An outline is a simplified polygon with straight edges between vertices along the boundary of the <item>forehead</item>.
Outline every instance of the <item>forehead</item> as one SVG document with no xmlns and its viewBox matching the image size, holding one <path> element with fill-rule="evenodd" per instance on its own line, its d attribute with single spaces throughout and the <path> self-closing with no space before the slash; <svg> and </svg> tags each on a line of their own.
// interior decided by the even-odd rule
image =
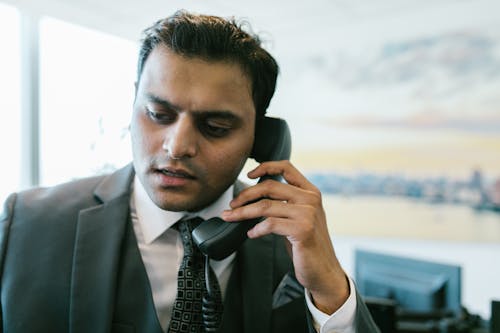
<svg viewBox="0 0 500 333">
<path fill-rule="evenodd" d="M 241 113 L 249 113 L 255 117 L 255 109 L 253 104 L 251 80 L 241 66 L 235 62 L 225 61 L 211 61 L 195 57 L 186 57 L 175 53 L 166 47 L 160 45 L 153 50 L 145 62 L 138 89 L 138 94 L 147 93 L 163 98 L 185 110 L 216 109 L 226 109 Z"/>
</svg>

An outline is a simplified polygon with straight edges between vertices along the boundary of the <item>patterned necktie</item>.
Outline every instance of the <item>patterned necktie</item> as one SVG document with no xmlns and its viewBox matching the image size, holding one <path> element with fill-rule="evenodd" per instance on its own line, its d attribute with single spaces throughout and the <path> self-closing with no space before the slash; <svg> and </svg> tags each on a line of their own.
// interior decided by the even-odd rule
<svg viewBox="0 0 500 333">
<path fill-rule="evenodd" d="M 205 283 L 205 258 L 193 241 L 191 235 L 192 230 L 203 221 L 200 217 L 196 217 L 191 219 L 179 221 L 177 225 L 180 233 L 184 249 L 184 254 L 182 262 L 178 272 L 177 287 L 177 296 L 173 308 L 168 333 L 193 333 L 216 332 L 221 323 L 222 315 L 222 309 L 221 292 L 215 275 L 212 269 L 208 266 L 209 278 L 211 293 L 209 296 Z"/>
</svg>

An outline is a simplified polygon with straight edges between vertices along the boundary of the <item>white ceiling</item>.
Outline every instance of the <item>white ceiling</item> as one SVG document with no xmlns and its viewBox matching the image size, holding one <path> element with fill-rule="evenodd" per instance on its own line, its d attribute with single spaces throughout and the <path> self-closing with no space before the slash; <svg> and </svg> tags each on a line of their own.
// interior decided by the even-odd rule
<svg viewBox="0 0 500 333">
<path fill-rule="evenodd" d="M 137 41 L 142 30 L 159 18 L 167 16 L 176 10 L 182 8 L 201 13 L 214 14 L 221 16 L 231 16 L 248 19 L 256 32 L 264 32 L 271 40 L 291 44 L 298 40 L 304 42 L 317 40 L 318 36 L 326 36 L 329 32 L 343 27 L 372 21 L 391 20 L 409 12 L 435 11 L 451 5 L 484 2 L 469 0 L 436 0 L 423 2 L 422 0 L 312 0 L 304 1 L 282 0 L 235 0 L 229 1 L 215 0 L 81 0 L 0 0 L 15 5 L 27 12 L 54 17 Z"/>
<path fill-rule="evenodd" d="M 302 1 L 294 0 L 100 0 L 0 0 L 0 1 L 17 6 L 25 14 L 32 14 L 36 16 L 50 16 L 135 41 L 139 40 L 141 31 L 160 18 L 168 16 L 179 9 L 186 9 L 193 12 L 246 19 L 265 42 L 264 47 L 274 55 L 281 67 L 280 91 L 285 91 L 297 81 L 301 81 L 308 78 L 295 73 L 302 71 L 305 63 L 314 65 L 336 58 L 346 50 L 361 50 L 355 56 L 362 57 L 365 50 L 377 49 L 387 42 L 398 42 L 403 40 L 425 38 L 448 33 L 457 33 L 457 28 L 466 31 L 473 31 L 477 28 L 483 29 L 488 26 L 497 32 L 500 19 L 500 1 L 496 0 L 315 0 Z M 275 97 L 273 103 L 281 103 L 279 110 L 295 107 L 293 99 L 289 98 L 296 93 L 283 94 L 286 98 Z M 319 82 L 316 77 L 312 82 Z M 306 94 L 301 87 L 300 92 Z"/>
</svg>

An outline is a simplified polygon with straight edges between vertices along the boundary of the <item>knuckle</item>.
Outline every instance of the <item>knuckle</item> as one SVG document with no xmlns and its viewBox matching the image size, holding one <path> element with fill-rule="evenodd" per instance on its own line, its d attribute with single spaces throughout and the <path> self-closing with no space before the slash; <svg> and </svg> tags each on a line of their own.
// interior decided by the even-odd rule
<svg viewBox="0 0 500 333">
<path fill-rule="evenodd" d="M 271 179 L 267 179 L 262 182 L 262 189 L 263 191 L 262 196 L 270 196 L 270 194 L 274 185 L 274 181 Z"/>
<path fill-rule="evenodd" d="M 303 232 L 306 234 L 310 234 L 314 232 L 315 227 L 314 220 L 314 212 L 309 212 L 304 219 L 304 223 L 302 223 Z"/>
<path fill-rule="evenodd" d="M 270 225 L 268 219 L 269 221 L 269 218 L 257 224 L 255 228 L 256 228 L 256 231 L 261 235 L 265 234 L 269 232 L 270 232 Z"/>
<path fill-rule="evenodd" d="M 313 220 L 316 214 L 316 208 L 308 205 L 305 209 L 305 214 L 304 214 L 307 221 L 309 221 Z"/>
<path fill-rule="evenodd" d="M 263 222 L 263 228 L 265 228 L 265 231 L 269 233 L 269 232 L 273 232 L 276 220 L 272 217 L 267 217 Z"/>
<path fill-rule="evenodd" d="M 239 192 L 236 198 L 236 199 L 244 201 L 247 201 L 248 195 L 249 197 L 250 188 L 246 188 Z"/>
<path fill-rule="evenodd" d="M 304 227 L 304 232 L 307 234 L 311 234 L 313 233 L 315 228 L 313 224 L 311 223 L 307 223 Z"/>
<path fill-rule="evenodd" d="M 304 232 L 311 232 L 314 230 L 316 217 L 316 209 L 315 209 L 311 206 L 306 206 L 302 212 L 301 217 L 300 216 L 302 223 L 301 221 L 300 225 Z"/>
<path fill-rule="evenodd" d="M 316 206 L 320 206 L 322 202 L 322 195 L 320 191 L 316 189 L 312 190 L 311 191 L 312 203 Z"/>
<path fill-rule="evenodd" d="M 271 208 L 273 203 L 272 204 L 272 200 L 267 199 L 263 199 L 259 201 L 259 209 L 264 213 L 268 212 Z"/>
<path fill-rule="evenodd" d="M 284 173 L 289 172 L 292 167 L 292 165 L 290 161 L 288 160 L 283 160 L 279 162 L 279 168 L 281 173 Z"/>
<path fill-rule="evenodd" d="M 321 197 L 321 192 L 318 187 L 313 185 L 312 189 L 311 190 L 312 192 Z"/>
<path fill-rule="evenodd" d="M 263 188 L 268 189 L 270 189 L 274 181 L 271 179 L 266 179 L 261 182 Z"/>
</svg>

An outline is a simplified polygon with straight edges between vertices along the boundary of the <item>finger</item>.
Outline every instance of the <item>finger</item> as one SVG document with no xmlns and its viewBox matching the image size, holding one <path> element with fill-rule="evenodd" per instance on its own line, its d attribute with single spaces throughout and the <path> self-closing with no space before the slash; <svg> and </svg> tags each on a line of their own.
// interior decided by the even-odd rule
<svg viewBox="0 0 500 333">
<path fill-rule="evenodd" d="M 296 211 L 297 208 L 284 202 L 268 199 L 263 199 L 256 202 L 233 209 L 224 211 L 221 216 L 224 220 L 229 222 L 234 221 L 238 221 L 256 218 L 263 216 L 266 217 L 271 217 L 269 216 L 287 218 Z"/>
<path fill-rule="evenodd" d="M 230 205 L 233 209 L 251 202 L 261 199 L 269 199 L 281 201 L 289 201 L 285 194 L 287 187 L 291 187 L 290 191 L 297 192 L 294 188 L 289 185 L 273 180 L 266 180 L 253 186 L 248 187 L 239 192 L 237 196 L 231 200 Z"/>
<path fill-rule="evenodd" d="M 290 184 L 304 189 L 313 190 L 317 191 L 317 189 L 312 183 L 308 181 L 306 177 L 288 161 L 270 161 L 262 163 L 254 169 L 248 173 L 248 177 L 253 179 L 261 177 L 267 174 L 270 175 L 282 175 L 286 182 Z"/>
<path fill-rule="evenodd" d="M 256 200 L 263 198 L 267 198 L 280 201 L 285 201 L 289 203 L 310 204 L 317 204 L 319 199 L 317 192 L 308 191 L 291 185 L 272 180 L 268 180 L 247 188 L 241 191 L 230 203 L 231 208 L 235 208 Z"/>
<path fill-rule="evenodd" d="M 264 236 L 270 234 L 274 234 L 284 236 L 288 238 L 286 239 L 297 241 L 304 241 L 305 238 L 310 238 L 313 232 L 314 226 L 310 223 L 293 223 L 297 222 L 286 218 L 274 217 L 270 217 L 257 224 L 247 232 L 248 238 L 256 238 Z"/>
</svg>

